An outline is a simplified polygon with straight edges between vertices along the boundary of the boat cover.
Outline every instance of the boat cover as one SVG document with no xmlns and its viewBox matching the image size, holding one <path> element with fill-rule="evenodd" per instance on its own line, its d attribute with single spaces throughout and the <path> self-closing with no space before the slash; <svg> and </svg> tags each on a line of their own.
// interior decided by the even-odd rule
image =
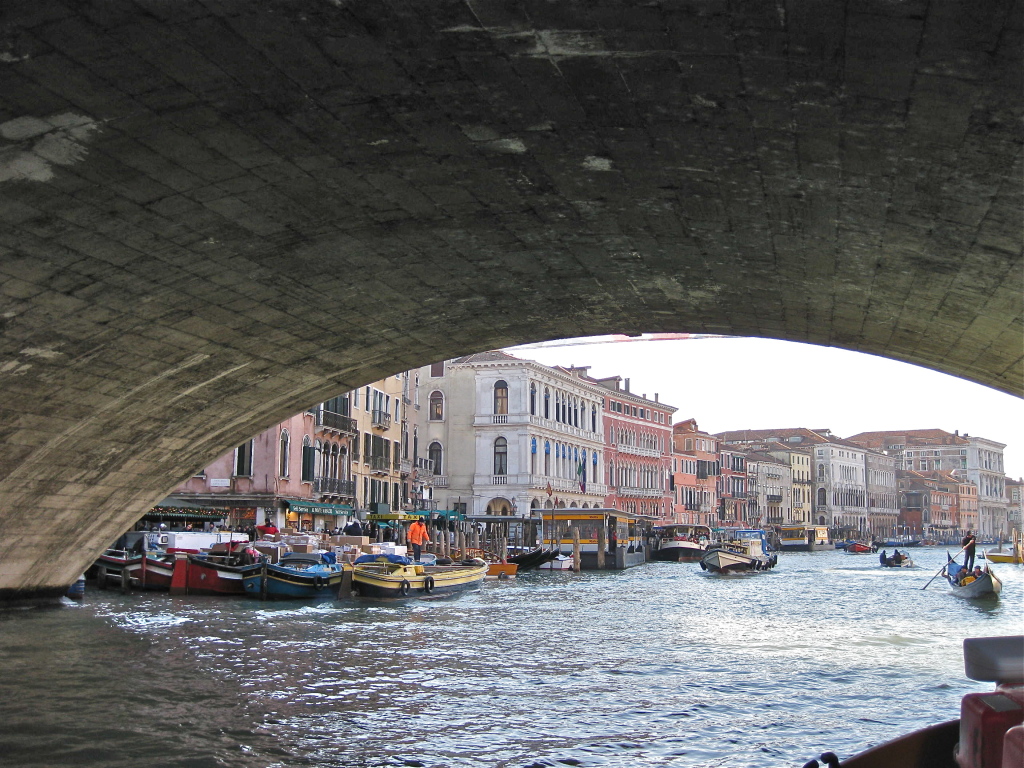
<svg viewBox="0 0 1024 768">
<path fill-rule="evenodd" d="M 405 556 L 390 554 L 363 554 L 354 561 L 354 564 L 359 564 L 379 562 L 383 559 L 391 563 L 405 565 L 412 565 L 413 561 L 409 558 Z"/>
</svg>

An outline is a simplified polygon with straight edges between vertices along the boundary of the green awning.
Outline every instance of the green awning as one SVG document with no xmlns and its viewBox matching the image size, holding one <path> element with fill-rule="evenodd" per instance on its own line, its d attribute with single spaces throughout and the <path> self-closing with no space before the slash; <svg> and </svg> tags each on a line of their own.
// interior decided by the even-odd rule
<svg viewBox="0 0 1024 768">
<path fill-rule="evenodd" d="M 230 510 L 224 509 L 188 507 L 174 507 L 156 506 L 143 516 L 144 520 L 157 521 L 165 519 L 218 520 L 230 516 Z"/>
<path fill-rule="evenodd" d="M 300 501 L 284 500 L 288 506 L 290 511 L 299 514 L 305 514 L 339 516 L 340 515 L 348 516 L 352 513 L 353 507 L 349 505 L 330 504 L 304 501 Z"/>
</svg>

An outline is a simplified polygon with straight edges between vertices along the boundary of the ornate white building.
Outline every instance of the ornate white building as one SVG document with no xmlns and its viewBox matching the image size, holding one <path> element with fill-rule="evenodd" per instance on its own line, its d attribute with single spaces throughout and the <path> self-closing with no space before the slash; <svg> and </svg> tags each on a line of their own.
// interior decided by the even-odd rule
<svg viewBox="0 0 1024 768">
<path fill-rule="evenodd" d="M 608 487 L 600 481 L 605 475 L 602 401 L 607 391 L 568 370 L 549 367 L 493 350 L 419 368 L 415 373 L 418 400 L 426 407 L 419 409 L 414 427 L 414 446 L 434 462 L 433 498 L 437 509 L 452 509 L 471 514 L 511 514 L 528 518 L 532 509 L 560 507 L 594 508 L 603 506 Z"/>
</svg>

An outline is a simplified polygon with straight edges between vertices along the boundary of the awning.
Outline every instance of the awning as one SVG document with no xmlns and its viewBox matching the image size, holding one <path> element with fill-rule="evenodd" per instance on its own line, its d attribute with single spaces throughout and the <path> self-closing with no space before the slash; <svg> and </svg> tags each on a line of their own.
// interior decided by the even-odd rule
<svg viewBox="0 0 1024 768">
<path fill-rule="evenodd" d="M 291 512 L 299 514 L 305 514 L 335 516 L 343 515 L 348 517 L 352 513 L 353 507 L 349 505 L 332 504 L 293 500 L 284 500 Z"/>
<path fill-rule="evenodd" d="M 204 520 L 210 521 L 217 520 L 230 516 L 231 511 L 226 509 L 220 509 L 193 507 L 180 507 L 158 506 L 151 509 L 142 519 L 153 521 L 173 519 Z"/>
</svg>

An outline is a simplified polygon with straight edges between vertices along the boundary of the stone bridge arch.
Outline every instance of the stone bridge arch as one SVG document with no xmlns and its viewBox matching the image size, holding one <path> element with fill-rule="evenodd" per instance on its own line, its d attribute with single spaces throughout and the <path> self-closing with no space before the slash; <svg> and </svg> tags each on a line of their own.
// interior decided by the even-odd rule
<svg viewBox="0 0 1024 768">
<path fill-rule="evenodd" d="M 845 347 L 935 368 L 1021 395 L 1021 28 L 1009 0 L 939 3 L 826 0 L 734 5 L 711 2 L 439 0 L 401 4 L 260 2 L 11 0 L 0 11 L 0 569 L 0 596 L 59 594 L 91 558 L 176 481 L 260 429 L 338 391 L 437 359 L 517 343 L 606 333 L 697 332 L 758 336 Z"/>
</svg>

